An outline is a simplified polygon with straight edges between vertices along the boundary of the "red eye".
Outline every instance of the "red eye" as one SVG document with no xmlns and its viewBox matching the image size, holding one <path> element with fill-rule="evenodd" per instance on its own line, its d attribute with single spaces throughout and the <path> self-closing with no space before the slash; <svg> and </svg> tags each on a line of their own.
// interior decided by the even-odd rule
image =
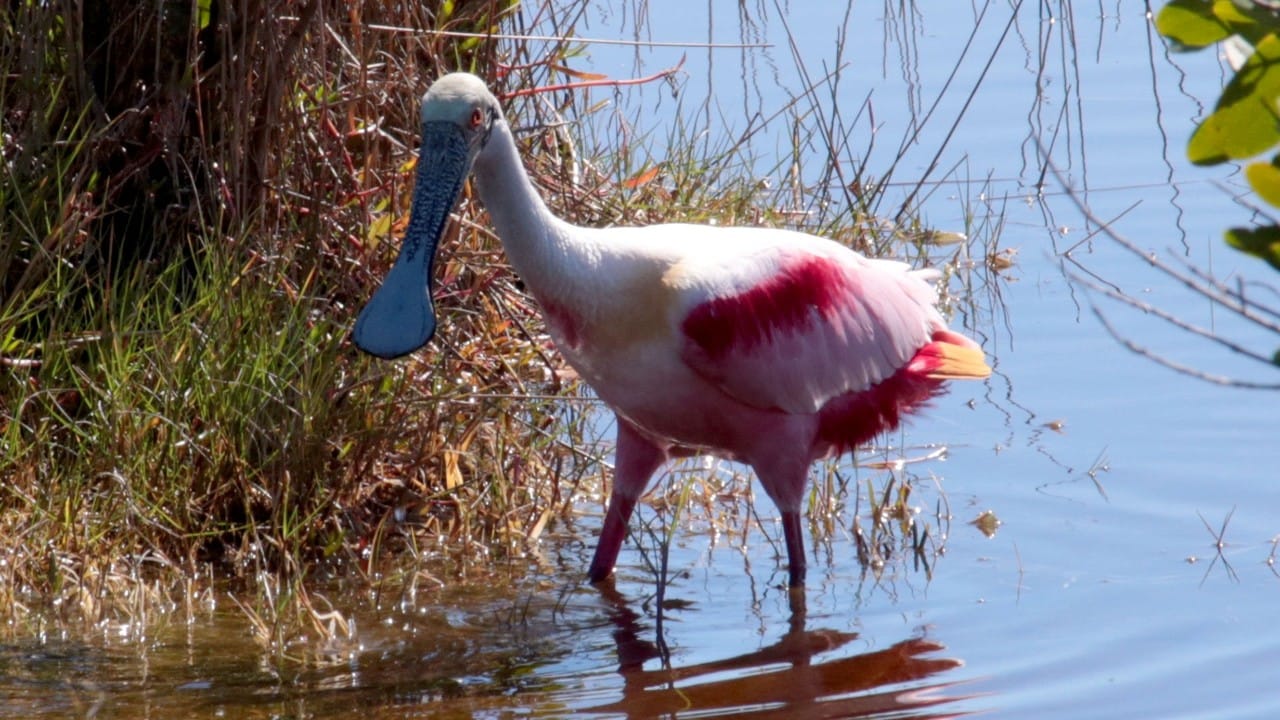
<svg viewBox="0 0 1280 720">
<path fill-rule="evenodd" d="M 483 124 L 484 116 L 483 112 L 478 108 L 472 110 L 472 113 L 470 119 L 470 125 L 472 129 L 477 129 Z"/>
</svg>

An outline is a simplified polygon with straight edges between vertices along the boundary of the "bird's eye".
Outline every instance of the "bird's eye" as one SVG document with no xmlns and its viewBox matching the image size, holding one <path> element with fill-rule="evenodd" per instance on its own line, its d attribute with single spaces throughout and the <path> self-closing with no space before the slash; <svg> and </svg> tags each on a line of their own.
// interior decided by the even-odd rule
<svg viewBox="0 0 1280 720">
<path fill-rule="evenodd" d="M 484 114 L 480 108 L 474 108 L 470 117 L 470 125 L 473 130 L 481 127 L 484 121 Z"/>
</svg>

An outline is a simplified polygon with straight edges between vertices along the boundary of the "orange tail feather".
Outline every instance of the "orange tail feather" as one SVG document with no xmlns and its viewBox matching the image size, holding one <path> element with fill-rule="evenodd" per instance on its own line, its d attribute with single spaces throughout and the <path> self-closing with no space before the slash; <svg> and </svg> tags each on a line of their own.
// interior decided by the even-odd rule
<svg viewBox="0 0 1280 720">
<path fill-rule="evenodd" d="M 987 365 L 984 354 L 976 343 L 968 338 L 948 330 L 935 332 L 931 341 L 916 353 L 908 367 L 912 370 L 932 379 L 942 380 L 963 379 L 981 379 L 990 376 L 991 368 Z"/>
</svg>

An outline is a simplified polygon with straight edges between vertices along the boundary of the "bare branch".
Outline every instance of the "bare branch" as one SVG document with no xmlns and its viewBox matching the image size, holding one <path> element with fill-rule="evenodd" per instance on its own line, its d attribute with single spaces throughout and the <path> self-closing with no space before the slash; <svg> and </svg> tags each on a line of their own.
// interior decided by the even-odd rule
<svg viewBox="0 0 1280 720">
<path fill-rule="evenodd" d="M 1099 284 L 1078 276 L 1071 276 L 1072 279 L 1110 298 L 1148 314 L 1153 315 L 1185 331 L 1204 338 L 1275 369 L 1275 365 L 1270 357 L 1259 354 L 1210 330 L 1177 317 L 1171 313 L 1151 304 L 1109 287 Z"/>
<path fill-rule="evenodd" d="M 1280 390 L 1280 384 L 1260 383 L 1212 374 L 1170 359 L 1136 343 L 1127 337 L 1119 333 L 1098 308 L 1094 307 L 1093 312 L 1111 336 L 1131 351 L 1165 367 L 1194 378 L 1219 385 L 1249 389 Z"/>
<path fill-rule="evenodd" d="M 1065 180 L 1055 163 L 1049 157 L 1042 143 L 1038 143 L 1044 163 L 1072 202 L 1091 225 L 1098 228 L 1091 236 L 1101 234 L 1166 276 L 1175 280 L 1194 293 L 1211 301 L 1254 325 L 1280 336 L 1280 311 L 1245 296 L 1246 284 L 1239 281 L 1234 288 L 1184 260 L 1181 268 L 1160 258 L 1157 254 L 1143 249 L 1114 229 L 1113 223 L 1097 216 L 1088 205 Z M 1062 254 L 1063 258 L 1088 275 L 1093 276 L 1094 281 L 1068 271 L 1070 279 L 1115 301 L 1158 318 L 1185 332 L 1205 339 L 1275 370 L 1278 364 L 1274 357 L 1255 351 L 1216 332 L 1187 321 L 1124 292 L 1120 287 L 1097 276 L 1070 255 L 1078 244 Z M 1093 312 L 1111 336 L 1129 350 L 1163 366 L 1194 378 L 1220 385 L 1253 389 L 1280 390 L 1280 383 L 1266 383 L 1213 374 L 1176 361 L 1137 343 L 1117 330 L 1095 304 Z"/>
<path fill-rule="evenodd" d="M 1099 225 L 1100 232 L 1131 253 L 1198 294 L 1218 302 L 1236 314 L 1273 333 L 1280 334 L 1280 324 L 1259 316 L 1251 310 L 1252 303 L 1244 301 L 1236 292 L 1219 283 L 1214 283 L 1215 287 L 1207 286 L 1195 278 L 1161 259 L 1157 254 L 1144 250 L 1130 240 L 1113 229 L 1111 225 L 1100 218 L 1084 203 L 1072 189 L 1067 188 L 1067 195 L 1089 222 Z M 1061 183 L 1062 179 L 1055 167 L 1050 163 L 1051 170 Z"/>
</svg>

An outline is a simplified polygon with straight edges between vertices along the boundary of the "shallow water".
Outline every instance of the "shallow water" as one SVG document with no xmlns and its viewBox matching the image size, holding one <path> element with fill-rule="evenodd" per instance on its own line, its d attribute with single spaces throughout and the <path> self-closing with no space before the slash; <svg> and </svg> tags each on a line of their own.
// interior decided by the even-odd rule
<svg viewBox="0 0 1280 720">
<path fill-rule="evenodd" d="M 1279 635 L 1273 621 L 1280 579 L 1272 562 L 1280 529 L 1280 494 L 1268 432 L 1280 415 L 1273 394 L 1217 387 L 1169 371 L 1119 346 L 1092 314 L 1095 305 L 1124 332 L 1187 363 L 1225 373 L 1258 373 L 1238 359 L 1073 284 L 1066 274 L 1091 275 L 1227 333 L 1238 329 L 1230 317 L 1127 255 L 1091 228 L 1051 176 L 1038 194 L 1037 136 L 1101 218 L 1120 217 L 1115 229 L 1154 251 L 1212 266 L 1216 273 L 1272 281 L 1274 274 L 1221 244 L 1221 228 L 1249 217 L 1230 197 L 1231 173 L 1187 167 L 1181 152 L 1193 120 L 1215 96 L 1222 77 L 1211 55 L 1165 57 L 1137 7 L 1125 3 L 1054 21 L 1077 32 L 1078 61 L 1038 73 L 1036 57 L 1060 52 L 1048 20 L 1025 8 L 940 163 L 991 183 L 945 184 L 924 204 L 930 226 L 964 229 L 966 208 L 1005 218 L 997 247 L 1018 249 L 1016 265 L 965 318 L 996 362 L 988 383 L 960 385 L 892 440 L 913 457 L 945 444 L 946 458 L 908 465 L 918 522 L 936 540 L 919 559 L 897 547 L 878 576 L 860 567 L 850 511 L 814 546 L 803 614 L 785 589 L 768 501 L 759 503 L 763 529 L 723 500 L 735 523 L 716 532 L 696 521 L 677 533 L 669 558 L 671 577 L 661 604 L 655 596 L 654 536 L 640 531 L 621 556 L 616 582 L 602 590 L 582 585 L 598 505 L 585 501 L 579 526 L 556 528 L 489 582 L 423 592 L 412 602 L 375 605 L 367 593 L 351 592 L 359 631 L 337 664 L 307 671 L 265 665 L 239 611 L 231 604 L 155 633 L 142 648 L 111 636 L 0 645 L 0 717 L 554 717 L 577 713 L 607 717 L 946 717 L 970 713 L 1009 718 L 1280 717 Z M 856 4 L 842 102 L 854 108 L 873 90 L 881 133 L 907 123 L 908 78 L 926 106 L 954 66 L 974 17 L 969 3 L 938 4 L 904 20 Z M 789 19 L 811 70 L 834 58 L 832 31 L 844 18 L 814 11 Z M 776 19 L 761 31 L 774 44 L 754 65 L 756 85 L 792 84 L 795 68 Z M 725 94 L 743 81 L 737 54 L 708 71 L 694 53 L 687 71 Z M 923 172 L 947 127 L 938 123 L 898 170 L 900 178 Z M 680 14 L 651 2 L 654 38 L 689 40 L 688 23 L 666 28 L 660 19 Z M 595 49 L 597 70 L 626 76 L 635 54 Z M 854 487 L 884 486 L 887 470 L 845 470 Z M 680 50 L 653 50 L 639 56 L 648 71 L 673 64 Z M 1005 21 L 988 19 L 974 47 L 995 48 Z M 740 41 L 733 15 L 717 19 L 718 41 Z M 979 52 L 962 61 L 960 78 L 973 81 L 987 57 Z M 991 538 L 971 522 L 988 509 L 1002 522 Z M 589 35 L 630 34 L 600 19 Z M 965 95 L 952 94 L 938 113 L 955 115 Z M 1081 241 L 1072 266 L 1061 254 Z M 689 79 L 685 93 L 705 92 Z"/>
</svg>

